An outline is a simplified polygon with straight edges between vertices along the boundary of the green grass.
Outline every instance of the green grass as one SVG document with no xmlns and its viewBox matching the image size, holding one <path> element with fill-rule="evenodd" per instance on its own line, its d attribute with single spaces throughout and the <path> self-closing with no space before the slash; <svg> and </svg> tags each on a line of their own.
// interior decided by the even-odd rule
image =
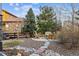
<svg viewBox="0 0 79 59">
<path fill-rule="evenodd" d="M 19 45 L 23 43 L 23 41 L 21 40 L 10 40 L 12 41 L 8 41 L 3 44 L 3 48 L 13 47 Z"/>
</svg>

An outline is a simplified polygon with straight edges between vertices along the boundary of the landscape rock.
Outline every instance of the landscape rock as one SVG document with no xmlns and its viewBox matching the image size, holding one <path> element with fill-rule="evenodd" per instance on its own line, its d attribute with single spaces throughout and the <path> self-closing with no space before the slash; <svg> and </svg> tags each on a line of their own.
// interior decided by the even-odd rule
<svg viewBox="0 0 79 59">
<path fill-rule="evenodd" d="M 45 53 L 42 53 L 43 56 L 59 56 L 61 55 L 51 50 L 46 50 Z"/>
</svg>

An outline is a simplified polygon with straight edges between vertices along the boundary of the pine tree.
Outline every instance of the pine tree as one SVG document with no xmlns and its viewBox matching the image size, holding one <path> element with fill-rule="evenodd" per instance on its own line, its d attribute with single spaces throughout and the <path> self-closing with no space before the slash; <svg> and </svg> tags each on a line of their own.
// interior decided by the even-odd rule
<svg viewBox="0 0 79 59">
<path fill-rule="evenodd" d="M 32 9 L 31 7 L 27 13 L 26 17 L 26 21 L 23 28 L 22 32 L 26 32 L 25 33 L 29 32 L 30 37 L 33 37 L 34 35 L 35 29 L 36 31 L 35 24 L 35 16 Z"/>
<path fill-rule="evenodd" d="M 56 21 L 56 15 L 53 8 L 52 7 L 44 6 L 45 7 L 41 7 L 40 10 L 41 13 L 40 14 L 37 18 L 38 18 L 38 29 L 39 27 L 38 32 L 42 32 L 43 34 L 47 31 L 54 32 L 56 31 L 56 24 L 57 26 Z"/>
</svg>

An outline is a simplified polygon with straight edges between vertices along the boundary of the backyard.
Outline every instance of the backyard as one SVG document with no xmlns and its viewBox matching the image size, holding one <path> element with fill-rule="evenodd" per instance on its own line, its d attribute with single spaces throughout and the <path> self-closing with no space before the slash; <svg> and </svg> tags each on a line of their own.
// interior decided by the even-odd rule
<svg viewBox="0 0 79 59">
<path fill-rule="evenodd" d="M 9 39 L 11 40 L 5 40 L 3 41 L 3 45 L 4 49 L 3 49 L 5 54 L 9 56 L 15 55 L 18 56 L 18 55 L 21 56 L 19 55 L 24 56 L 78 56 L 79 54 L 79 48 L 68 49 L 63 46 L 63 45 L 58 42 L 60 41 L 54 40 L 49 40 L 49 41 L 43 38 L 38 39 L 30 38 L 23 38 L 18 40 L 13 39 L 15 40 Z M 16 43 L 11 43 L 14 42 Z"/>
<path fill-rule="evenodd" d="M 1 17 L 3 16 L 1 25 L 0 30 L 0 44 L 1 42 L 0 48 L 2 52 L 8 56 L 79 56 L 79 4 L 56 4 L 56 8 L 53 3 L 47 4 L 47 5 L 39 3 L 38 6 L 34 6 L 33 4 L 28 4 L 24 3 L 23 5 L 20 3 L 18 3 L 18 5 L 27 6 L 31 5 L 34 7 L 28 7 L 30 8 L 25 7 L 21 7 L 21 9 L 20 8 L 15 2 L 13 5 L 13 6 L 10 4 L 9 3 L 3 4 L 3 8 Z M 20 9 L 19 11 L 16 10 L 12 15 L 12 11 L 8 8 L 9 7 L 10 7 L 14 8 L 12 7 L 15 6 Z M 9 6 L 8 7 L 4 7 L 6 6 L 5 5 Z M 17 16 L 15 15 L 19 15 L 20 16 Z M 36 7 L 36 9 L 33 8 Z M 23 17 L 18 17 L 21 16 Z M 68 6 L 70 7 L 67 7 Z M 10 10 L 7 10 L 8 9 Z M 26 10 L 27 9 L 29 10 Z M 23 16 L 22 15 L 23 13 Z"/>
</svg>

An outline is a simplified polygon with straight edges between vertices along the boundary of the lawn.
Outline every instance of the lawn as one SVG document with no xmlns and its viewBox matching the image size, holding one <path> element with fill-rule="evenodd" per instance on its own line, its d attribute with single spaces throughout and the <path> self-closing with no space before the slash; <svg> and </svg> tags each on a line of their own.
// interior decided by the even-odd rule
<svg viewBox="0 0 79 59">
<path fill-rule="evenodd" d="M 5 48 L 14 47 L 19 45 L 23 43 L 23 40 L 10 40 L 3 42 L 3 48 Z"/>
</svg>

